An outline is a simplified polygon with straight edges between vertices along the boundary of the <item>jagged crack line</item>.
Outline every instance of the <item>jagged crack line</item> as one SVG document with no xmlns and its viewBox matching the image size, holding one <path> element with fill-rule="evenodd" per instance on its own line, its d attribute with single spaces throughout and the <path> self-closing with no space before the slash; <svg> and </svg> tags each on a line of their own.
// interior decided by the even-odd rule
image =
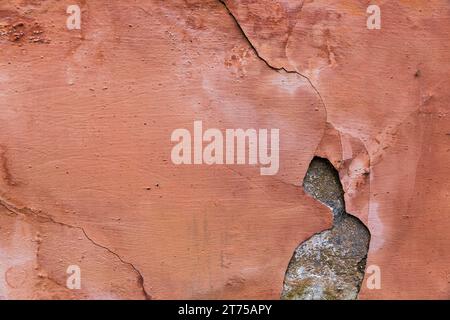
<svg viewBox="0 0 450 320">
<path fill-rule="evenodd" d="M 107 247 L 104 246 L 98 243 L 91 238 L 82 227 L 78 227 L 83 233 L 88 240 L 95 245 L 106 250 L 115 256 L 123 263 L 128 265 L 138 274 L 139 284 L 142 288 L 143 292 L 144 295 L 147 300 L 151 300 L 151 296 L 147 293 L 144 284 L 144 278 L 141 272 L 131 263 L 122 259 L 118 254 Z"/>
<path fill-rule="evenodd" d="M 334 126 L 329 120 L 328 111 L 326 105 L 322 96 L 317 88 L 313 83 L 310 78 L 303 74 L 295 70 L 289 70 L 284 67 L 277 68 L 269 63 L 269 61 L 262 57 L 245 32 L 237 19 L 223 0 L 218 0 L 224 7 L 235 23 L 238 29 L 248 44 L 252 49 L 257 57 L 268 67 L 273 70 L 277 72 L 281 72 L 282 71 L 289 74 L 295 74 L 303 78 L 307 81 L 319 98 L 323 108 L 325 115 L 325 122 L 334 128 L 338 131 Z M 324 126 L 322 136 L 325 135 L 326 128 Z M 300 11 L 303 7 L 304 3 L 303 2 Z M 317 148 L 320 146 L 317 146 L 316 150 L 317 152 Z"/>
<path fill-rule="evenodd" d="M 103 249 L 107 251 L 113 255 L 117 258 L 124 264 L 128 265 L 134 270 L 138 277 L 139 284 L 141 287 L 144 295 L 147 300 L 151 300 L 151 295 L 147 293 L 144 283 L 144 278 L 141 272 L 130 262 L 126 261 L 118 254 L 109 248 L 98 243 L 91 238 L 87 233 L 83 227 L 71 225 L 66 223 L 60 222 L 49 216 L 40 214 L 29 208 L 20 209 L 0 198 L 0 205 L 11 213 L 15 215 L 19 215 L 21 214 L 26 216 L 31 215 L 38 219 L 42 219 L 46 222 L 50 222 L 56 224 L 67 227 L 80 230 L 89 241 L 94 245 Z"/>
<path fill-rule="evenodd" d="M 328 114 L 326 106 L 322 97 L 319 91 L 316 87 L 312 82 L 309 77 L 295 70 L 290 70 L 283 67 L 278 68 L 270 64 L 269 61 L 262 57 L 245 32 L 241 26 L 239 22 L 235 16 L 231 11 L 227 5 L 224 0 L 218 0 L 225 8 L 228 13 L 232 18 L 235 23 L 248 44 L 252 49 L 257 57 L 262 61 L 271 69 L 278 72 L 283 71 L 290 74 L 295 74 L 305 79 L 311 86 L 318 96 L 324 108 L 326 119 L 327 124 L 328 122 Z"/>
</svg>

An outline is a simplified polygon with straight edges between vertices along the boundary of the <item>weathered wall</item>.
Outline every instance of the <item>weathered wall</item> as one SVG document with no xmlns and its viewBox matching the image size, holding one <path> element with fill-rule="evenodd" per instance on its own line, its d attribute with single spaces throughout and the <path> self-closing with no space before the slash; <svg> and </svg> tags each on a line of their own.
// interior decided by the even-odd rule
<svg viewBox="0 0 450 320">
<path fill-rule="evenodd" d="M 366 29 L 368 1 L 175 0 L 171 1 L 79 1 L 82 12 L 82 30 L 68 30 L 66 25 L 68 1 L 9 0 L 0 2 L 0 200 L 0 296 L 7 298 L 280 298 L 286 268 L 296 247 L 311 236 L 332 226 L 330 211 L 303 192 L 300 184 L 314 155 L 326 157 L 339 169 L 348 211 L 366 224 L 371 234 L 367 265 L 379 265 L 382 273 L 382 289 L 370 291 L 363 283 L 359 298 L 450 298 L 450 218 L 449 109 L 450 95 L 450 6 L 448 1 L 377 1 L 382 11 L 382 30 Z M 175 166 L 171 161 L 171 132 L 178 128 L 191 128 L 196 119 L 209 128 L 280 128 L 280 170 L 276 176 L 261 176 L 256 165 Z M 82 289 L 69 291 L 65 285 L 68 265 L 79 265 L 82 272 Z"/>
</svg>

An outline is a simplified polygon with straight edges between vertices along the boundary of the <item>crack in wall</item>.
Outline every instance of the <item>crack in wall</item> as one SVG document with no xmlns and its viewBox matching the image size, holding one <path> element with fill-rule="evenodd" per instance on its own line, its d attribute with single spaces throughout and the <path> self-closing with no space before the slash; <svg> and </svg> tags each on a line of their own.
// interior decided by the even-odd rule
<svg viewBox="0 0 450 320">
<path fill-rule="evenodd" d="M 0 206 L 4 207 L 7 210 L 12 214 L 16 216 L 22 215 L 27 216 L 31 216 L 37 219 L 39 222 L 44 223 L 48 222 L 67 227 L 80 230 L 84 235 L 93 245 L 101 248 L 107 251 L 119 259 L 120 262 L 131 267 L 136 274 L 138 279 L 138 283 L 142 290 L 145 299 L 150 300 L 152 299 L 150 294 L 148 294 L 145 288 L 144 283 L 144 278 L 142 274 L 133 264 L 129 262 L 124 260 L 121 256 L 107 247 L 100 244 L 95 241 L 88 235 L 83 227 L 77 226 L 72 225 L 57 221 L 51 217 L 47 215 L 43 215 L 29 208 L 19 208 L 13 205 L 2 199 L 0 199 Z"/>
<path fill-rule="evenodd" d="M 349 214 L 345 210 L 344 192 L 337 171 L 327 159 L 316 157 L 311 162 L 303 183 L 304 190 L 316 199 L 328 206 L 333 211 L 333 227 L 315 235 L 301 244 L 296 250 L 289 264 L 286 274 L 281 299 L 356 299 L 363 281 L 370 239 L 370 233 L 366 226 L 357 218 Z M 262 57 L 247 35 L 236 17 L 227 5 L 224 0 L 218 0 L 225 8 L 234 21 L 243 36 L 258 58 L 262 61 L 271 69 L 277 72 L 293 73 L 305 79 L 316 93 L 322 104 L 325 115 L 325 122 L 339 132 L 329 120 L 327 107 L 320 92 L 308 77 L 295 70 L 290 70 L 284 67 L 278 68 L 270 64 L 268 60 Z"/>
<path fill-rule="evenodd" d="M 268 60 L 262 57 L 245 32 L 235 15 L 232 12 L 227 5 L 224 0 L 218 0 L 225 8 L 229 15 L 231 16 L 239 30 L 247 42 L 254 52 L 257 57 L 266 64 L 269 68 L 278 72 L 283 72 L 297 75 L 305 79 L 311 86 L 318 96 L 324 108 L 326 119 L 327 124 L 328 122 L 328 115 L 325 103 L 320 93 L 310 79 L 310 78 L 295 70 L 290 70 L 284 67 L 278 68 L 270 64 Z"/>
<path fill-rule="evenodd" d="M 301 73 L 296 70 L 290 70 L 285 67 L 278 68 L 272 65 L 267 59 L 262 57 L 259 52 L 246 33 L 236 17 L 226 3 L 225 0 L 218 0 L 218 2 L 222 4 L 227 12 L 235 23 L 238 29 L 244 38 L 255 54 L 257 58 L 261 60 L 266 66 L 273 70 L 277 72 L 283 72 L 291 74 L 295 74 L 306 80 L 317 95 L 322 105 L 325 116 L 325 124 L 328 124 L 339 133 L 341 130 L 336 128 L 333 123 L 330 122 L 327 108 L 324 100 L 320 92 L 317 88 L 313 83 L 309 77 Z M 304 5 L 304 1 L 300 6 L 299 12 L 301 13 Z M 326 131 L 326 126 L 324 126 L 322 137 Z M 319 148 L 319 144 L 316 149 Z"/>
<path fill-rule="evenodd" d="M 327 159 L 314 157 L 304 178 L 303 185 L 305 192 L 331 209 L 333 214 L 333 227 L 329 229 L 314 235 L 299 245 L 290 261 L 285 277 L 281 298 L 296 300 L 317 300 L 356 299 L 363 281 L 370 239 L 370 233 L 366 226 L 357 218 L 349 214 L 345 210 L 344 192 L 337 171 Z"/>
</svg>

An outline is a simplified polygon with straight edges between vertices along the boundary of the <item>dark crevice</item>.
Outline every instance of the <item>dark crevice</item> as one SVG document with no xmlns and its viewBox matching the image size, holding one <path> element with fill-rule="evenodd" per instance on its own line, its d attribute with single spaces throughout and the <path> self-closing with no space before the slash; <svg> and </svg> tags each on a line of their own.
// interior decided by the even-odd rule
<svg viewBox="0 0 450 320">
<path fill-rule="evenodd" d="M 357 218 L 349 214 L 345 210 L 344 192 L 337 171 L 327 159 L 315 157 L 311 162 L 303 182 L 304 191 L 331 209 L 333 213 L 333 227 L 313 236 L 298 246 L 290 262 L 285 277 L 281 298 L 299 300 L 318 299 L 322 300 L 339 299 L 356 299 L 363 281 L 370 238 L 370 233 L 366 226 Z"/>
</svg>

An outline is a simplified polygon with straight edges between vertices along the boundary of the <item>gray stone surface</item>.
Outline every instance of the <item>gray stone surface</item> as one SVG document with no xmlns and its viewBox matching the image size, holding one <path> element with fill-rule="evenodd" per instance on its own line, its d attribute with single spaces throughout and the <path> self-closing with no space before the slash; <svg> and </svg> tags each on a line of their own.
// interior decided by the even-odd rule
<svg viewBox="0 0 450 320">
<path fill-rule="evenodd" d="M 337 172 L 328 160 L 316 157 L 312 161 L 305 177 L 303 185 L 305 191 L 319 201 L 328 206 L 333 211 L 334 223 L 332 228 L 315 235 L 301 244 L 296 250 L 289 264 L 286 274 L 281 299 L 305 300 L 356 299 L 363 280 L 370 237 L 369 231 L 359 219 L 345 212 L 344 194 Z"/>
</svg>

